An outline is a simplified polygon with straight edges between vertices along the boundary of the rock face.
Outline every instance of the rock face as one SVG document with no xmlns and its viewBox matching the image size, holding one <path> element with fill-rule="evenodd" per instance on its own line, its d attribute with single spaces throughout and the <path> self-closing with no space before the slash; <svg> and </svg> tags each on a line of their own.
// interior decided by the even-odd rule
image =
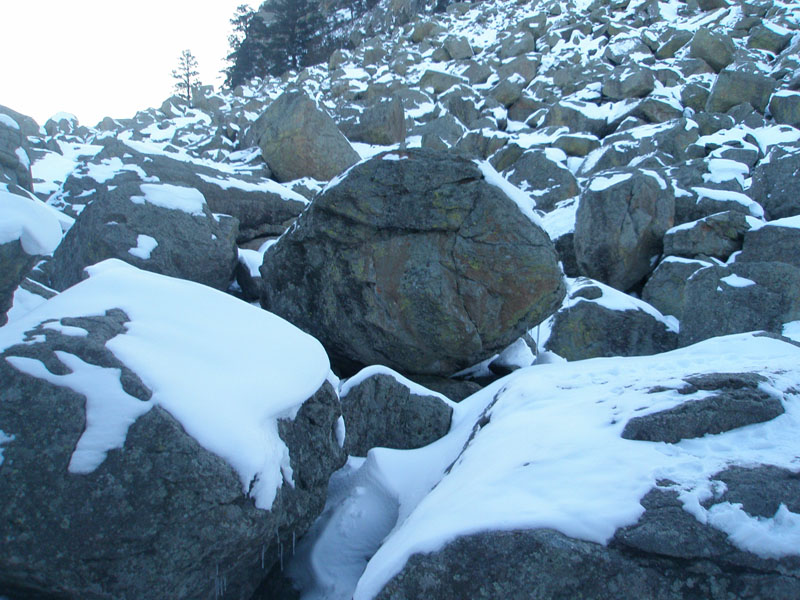
<svg viewBox="0 0 800 600">
<path fill-rule="evenodd" d="M 621 170 L 595 176 L 581 195 L 576 221 L 574 241 L 577 261 L 582 273 L 624 292 L 642 280 L 654 268 L 654 261 L 663 252 L 662 236 L 673 225 L 675 205 L 673 192 L 660 177 L 636 170 Z"/>
<path fill-rule="evenodd" d="M 560 309 L 546 322 L 550 330 L 549 337 L 544 345 L 545 349 L 571 361 L 598 357 L 650 355 L 668 351 L 677 347 L 678 333 L 667 324 L 667 320 L 651 307 L 634 301 L 618 291 L 589 280 L 578 279 L 571 287 L 569 295 Z"/>
<path fill-rule="evenodd" d="M 307 177 L 327 181 L 338 175 L 357 162 L 359 157 L 328 115 L 321 111 L 305 93 L 298 91 L 287 91 L 269 105 L 264 113 L 253 126 L 255 138 L 262 151 L 264 158 L 278 181 L 286 181 Z"/>
<path fill-rule="evenodd" d="M 778 262 L 742 262 L 727 266 L 715 266 L 699 270 L 688 280 L 685 290 L 685 306 L 692 310 L 685 310 L 681 325 L 680 344 L 687 345 L 716 336 L 748 331 L 761 330 L 779 333 L 783 323 L 800 319 L 800 269 L 790 264 Z"/>
<path fill-rule="evenodd" d="M 800 217 L 790 217 L 770 222 L 761 227 L 750 230 L 745 234 L 743 251 L 736 259 L 741 262 L 766 262 L 773 261 L 784 262 L 800 268 Z"/>
<path fill-rule="evenodd" d="M 754 200 L 763 206 L 768 219 L 779 219 L 791 216 L 800 215 L 800 200 L 792 183 L 800 174 L 800 145 L 795 145 L 783 147 L 773 146 L 763 161 L 758 164 L 753 171 L 753 182 L 750 192 Z"/>
<path fill-rule="evenodd" d="M 130 305 L 137 318 L 112 308 L 93 316 L 50 318 L 32 327 L 5 328 L 0 338 L 0 376 L 4 383 L 0 392 L 0 476 L 5 484 L 0 487 L 0 589 L 22 597 L 107 598 L 249 598 L 270 567 L 279 562 L 282 548 L 307 529 L 324 505 L 328 477 L 346 460 L 334 434 L 340 411 L 336 393 L 321 373 L 307 373 L 313 380 L 322 375 L 322 386 L 298 407 L 295 418 L 277 421 L 276 440 L 288 448 L 292 484 L 282 483 L 270 507 L 258 509 L 234 466 L 186 432 L 209 416 L 188 379 L 151 391 L 143 381 L 152 377 L 130 367 L 132 353 L 122 362 L 107 346 L 113 338 L 116 352 L 128 329 L 143 325 L 142 308 L 147 302 L 170 303 L 158 290 L 186 291 L 178 300 L 181 305 L 228 306 L 239 302 L 193 284 L 168 282 L 150 288 L 154 275 L 136 279 L 115 289 L 104 288 L 105 296 Z M 196 320 L 199 344 L 185 348 L 184 358 L 191 369 L 215 369 L 197 357 L 237 351 L 215 341 L 215 328 Z M 177 419 L 163 399 L 189 393 L 196 411 L 189 421 Z M 83 293 L 83 286 L 91 285 L 95 277 L 66 292 L 42 308 L 55 316 Z M 254 400 L 232 396 L 218 399 L 230 416 Z M 138 344 L 160 344 L 161 327 L 140 328 Z M 271 388 L 275 372 L 263 382 L 263 407 L 283 392 Z M 296 358 L 298 366 L 316 358 L 306 351 Z M 190 340 L 193 335 L 183 330 L 176 337 Z M 284 344 L 287 340 L 264 340 L 264 344 Z M 259 458 L 266 466 L 273 458 L 266 455 Z M 123 273 L 137 273 L 132 267 L 123 266 Z"/>
<path fill-rule="evenodd" d="M 684 314 L 685 294 L 686 283 L 693 273 L 704 267 L 712 266 L 712 263 L 698 260 L 691 260 L 667 256 L 658 266 L 650 276 L 642 291 L 642 299 L 656 308 L 665 315 L 671 315 L 681 320 Z"/>
<path fill-rule="evenodd" d="M 4 113 L 0 112 L 0 182 L 15 184 L 24 189 L 32 192 L 32 178 L 30 168 L 30 160 L 27 150 L 27 144 L 20 127 L 16 120 Z"/>
<path fill-rule="evenodd" d="M 266 287 L 261 304 L 321 340 L 341 369 L 350 370 L 360 365 L 383 364 L 404 373 L 449 375 L 471 365 L 501 349 L 553 312 L 565 294 L 555 249 L 549 238 L 504 191 L 492 184 L 499 175 L 485 176 L 474 162 L 453 154 L 422 150 L 382 154 L 353 168 L 346 177 L 325 189 L 292 229 L 266 254 L 261 270 Z"/>
<path fill-rule="evenodd" d="M 751 228 L 744 213 L 733 211 L 717 213 L 691 223 L 683 224 L 667 231 L 664 237 L 664 254 L 670 256 L 680 256 L 688 258 L 705 257 L 713 257 L 724 261 L 735 251 L 741 250 L 745 233 Z"/>
<path fill-rule="evenodd" d="M 365 456 L 372 447 L 407 449 L 418 448 L 429 444 L 446 435 L 450 427 L 452 408 L 440 397 L 432 393 L 422 395 L 418 387 L 411 388 L 393 375 L 379 372 L 367 377 L 341 394 L 342 410 L 346 428 L 345 451 L 350 455 Z"/>
<path fill-rule="evenodd" d="M 209 210 L 203 196 L 196 189 L 165 184 L 130 183 L 100 194 L 81 214 L 56 251 L 51 264 L 51 284 L 57 289 L 62 290 L 82 280 L 84 268 L 109 258 L 117 258 L 148 271 L 195 281 L 223 290 L 231 283 L 237 260 L 236 241 L 237 221 L 227 216 L 216 216 Z"/>
</svg>

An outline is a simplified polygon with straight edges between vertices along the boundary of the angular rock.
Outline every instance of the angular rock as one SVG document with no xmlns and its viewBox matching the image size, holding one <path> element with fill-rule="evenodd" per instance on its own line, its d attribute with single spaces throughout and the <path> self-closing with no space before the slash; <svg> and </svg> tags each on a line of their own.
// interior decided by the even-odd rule
<svg viewBox="0 0 800 600">
<path fill-rule="evenodd" d="M 525 86 L 525 82 L 522 76 L 516 75 L 502 80 L 489 91 L 490 96 L 507 108 L 520 99 L 523 90 Z"/>
<path fill-rule="evenodd" d="M 357 162 L 360 158 L 329 116 L 317 107 L 316 103 L 302 91 L 286 91 L 268 106 L 266 110 L 253 125 L 253 135 L 276 179 L 280 182 L 307 177 L 327 181 L 338 175 Z"/>
<path fill-rule="evenodd" d="M 18 124 L 24 137 L 31 136 L 41 136 L 42 130 L 35 120 L 31 117 L 13 110 L 7 106 L 0 105 L 0 114 L 3 114 L 9 117 Z"/>
<path fill-rule="evenodd" d="M 394 97 L 379 102 L 365 109 L 359 116 L 356 122 L 349 126 L 342 125 L 342 131 L 350 140 L 375 145 L 391 145 L 397 143 L 404 142 L 406 134 L 404 112 L 402 103 L 398 97 Z"/>
<path fill-rule="evenodd" d="M 745 233 L 742 253 L 736 257 L 737 262 L 765 262 L 774 261 L 787 263 L 800 268 L 800 217 L 791 217 L 766 223 L 763 227 L 753 228 Z"/>
<path fill-rule="evenodd" d="M 96 275 L 41 306 L 33 319 L 22 317 L 0 333 L 0 420 L 2 427 L 0 504 L 5 518 L 0 521 L 0 589 L 25 597 L 93 598 L 215 598 L 225 589 L 230 598 L 248 598 L 294 536 L 304 533 L 324 507 L 328 478 L 346 459 L 334 433 L 341 410 L 334 390 L 325 380 L 325 353 L 317 343 L 277 318 L 206 288 L 104 263 Z M 244 309 L 249 328 L 233 334 L 201 314 L 241 318 Z M 164 353 L 164 345 L 181 349 L 180 358 L 162 370 L 150 359 Z M 248 335 L 258 335 L 262 341 L 239 367 L 227 370 L 239 360 Z M 275 444 L 249 464 L 258 448 L 259 434 Z M 258 425 L 248 432 L 249 423 L 274 423 L 274 433 Z M 294 419 L 279 418 L 288 408 L 297 408 Z M 253 382 L 251 368 L 262 370 L 263 380 Z M 77 316 L 88 300 L 90 316 Z M 200 311 L 187 318 L 186 305 Z M 241 420 L 250 410 L 254 421 Z M 255 469 L 245 478 L 240 469 Z M 272 502 L 259 489 L 274 494 Z M 286 464 L 283 480 L 279 464 Z M 283 388 L 275 383 L 287 377 Z"/>
<path fill-rule="evenodd" d="M 32 177 L 30 167 L 31 163 L 28 152 L 28 144 L 17 121 L 4 113 L 0 113 L 0 183 L 8 183 L 16 185 L 28 191 L 33 191 Z"/>
<path fill-rule="evenodd" d="M 663 234 L 673 225 L 675 206 L 673 190 L 657 175 L 630 169 L 595 176 L 582 193 L 576 219 L 575 237 L 574 241 L 577 261 L 582 273 L 625 292 L 653 271 L 654 261 L 663 251 Z"/>
<path fill-rule="evenodd" d="M 452 60 L 462 60 L 471 58 L 474 53 L 469 41 L 465 38 L 460 36 L 448 36 L 445 40 L 443 46 Z"/>
<path fill-rule="evenodd" d="M 385 153 L 356 166 L 341 180 L 318 196 L 294 229 L 282 237 L 265 256 L 261 271 L 265 284 L 262 306 L 287 318 L 322 341 L 341 370 L 351 372 L 362 365 L 383 364 L 404 373 L 448 375 L 476 363 L 504 347 L 553 311 L 564 295 L 564 286 L 551 240 L 494 182 L 503 181 L 495 174 L 485 175 L 473 161 L 448 153 L 423 150 Z"/>
<path fill-rule="evenodd" d="M 657 442 L 676 443 L 681 440 L 716 434 L 776 418 L 785 412 L 780 399 L 760 389 L 759 385 L 767 380 L 756 373 L 734 373 L 711 376 L 706 375 L 686 379 L 690 388 L 678 390 L 683 394 L 692 394 L 699 390 L 716 392 L 697 399 L 692 399 L 673 408 L 634 418 L 628 421 L 621 435 L 625 439 Z"/>
<path fill-rule="evenodd" d="M 679 321 L 683 319 L 685 299 L 685 289 L 688 279 L 698 270 L 705 267 L 712 266 L 712 263 L 699 260 L 691 260 L 667 255 L 649 277 L 642 291 L 642 299 L 653 306 L 664 314 L 676 317 Z"/>
<path fill-rule="evenodd" d="M 645 97 L 653 91 L 655 84 L 655 79 L 651 70 L 646 68 L 639 68 L 627 66 L 621 66 L 615 68 L 604 80 L 602 88 L 603 95 L 613 100 L 621 100 L 629 98 L 638 98 Z"/>
<path fill-rule="evenodd" d="M 726 112 L 737 105 L 748 103 L 761 113 L 763 113 L 776 86 L 776 81 L 771 77 L 745 65 L 744 67 L 731 68 L 721 71 L 717 77 L 706 104 L 706 111 L 713 112 Z"/>
<path fill-rule="evenodd" d="M 774 93 L 769 103 L 769 110 L 776 122 L 790 125 L 794 127 L 800 127 L 800 92 L 782 91 Z"/>
<path fill-rule="evenodd" d="M 765 158 L 757 164 L 752 173 L 752 184 L 748 194 L 763 207 L 767 218 L 771 220 L 800 215 L 800 200 L 794 183 L 800 175 L 800 145 L 777 145 L 770 147 Z"/>
<path fill-rule="evenodd" d="M 693 308 L 684 312 L 680 334 L 680 345 L 685 346 L 716 336 L 759 330 L 780 333 L 784 323 L 800 319 L 800 268 L 781 262 L 738 262 L 728 266 L 715 266 L 699 270 L 688 280 L 685 292 L 685 306 Z"/>
<path fill-rule="evenodd" d="M 498 54 L 501 59 L 505 59 L 514 57 L 531 52 L 535 50 L 536 42 L 534 36 L 528 31 L 521 31 L 507 37 L 501 42 Z"/>
<path fill-rule="evenodd" d="M 570 293 L 562 306 L 547 322 L 550 329 L 549 337 L 543 345 L 546 350 L 553 352 L 569 361 L 581 360 L 598 357 L 651 355 L 669 351 L 677 347 L 677 332 L 658 311 L 611 288 L 580 277 L 570 289 Z"/>
<path fill-rule="evenodd" d="M 664 237 L 664 254 L 668 256 L 678 256 L 687 258 L 710 257 L 725 261 L 735 252 L 741 250 L 745 234 L 751 227 L 746 216 L 742 212 L 732 211 L 726 211 L 689 223 L 682 224 L 667 231 Z"/>
<path fill-rule="evenodd" d="M 84 209 L 57 249 L 49 266 L 52 286 L 58 290 L 63 290 L 81 281 L 84 276 L 84 268 L 109 258 L 116 258 L 148 271 L 194 281 L 222 290 L 226 290 L 232 280 L 237 261 L 236 238 L 238 222 L 230 217 L 214 215 L 209 209 L 202 194 L 197 189 L 164 184 L 131 183 L 108 190 L 101 190 L 95 200 Z"/>
<path fill-rule="evenodd" d="M 346 430 L 344 450 L 350 455 L 365 456 L 371 448 L 380 447 L 403 449 L 421 448 L 435 441 L 447 434 L 450 428 L 452 409 L 439 395 L 425 390 L 393 372 L 380 369 L 372 369 L 368 367 L 368 372 L 354 376 L 358 383 L 347 384 L 340 395 Z"/>
<path fill-rule="evenodd" d="M 704 26 L 697 30 L 692 39 L 690 49 L 690 56 L 697 58 L 702 59 L 718 73 L 733 62 L 736 47 L 731 38 L 727 34 L 713 32 Z"/>
<path fill-rule="evenodd" d="M 431 70 L 427 70 L 422 76 L 418 84 L 419 88 L 424 90 L 428 88 L 432 89 L 434 94 L 440 94 L 459 84 L 464 83 L 464 79 L 460 77 L 439 71 Z"/>
<path fill-rule="evenodd" d="M 787 31 L 780 32 L 766 24 L 761 24 L 751 29 L 749 38 L 747 43 L 748 47 L 753 48 L 762 49 L 777 55 L 787 48 L 792 39 L 792 33 Z"/>
<path fill-rule="evenodd" d="M 763 465 L 753 468 L 733 466 L 715 475 L 713 479 L 724 483 L 727 488 L 718 501 L 740 504 L 745 512 L 753 517 L 773 518 L 783 503 L 789 511 L 796 513 L 800 512 L 800 478 L 796 472 L 769 465 Z"/>
<path fill-rule="evenodd" d="M 656 50 L 655 55 L 659 60 L 674 58 L 676 52 L 692 41 L 693 36 L 689 31 L 681 30 L 677 30 Z"/>
<path fill-rule="evenodd" d="M 558 151 L 531 149 L 523 153 L 512 165 L 506 175 L 509 181 L 535 198 L 537 209 L 548 211 L 558 202 L 578 195 L 580 191 L 577 181 L 574 175 L 557 161 Z"/>
</svg>

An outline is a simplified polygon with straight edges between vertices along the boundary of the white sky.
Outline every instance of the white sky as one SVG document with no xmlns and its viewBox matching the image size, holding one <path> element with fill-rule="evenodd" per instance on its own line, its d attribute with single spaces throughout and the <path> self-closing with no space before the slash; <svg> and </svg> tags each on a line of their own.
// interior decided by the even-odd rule
<svg viewBox="0 0 800 600">
<path fill-rule="evenodd" d="M 224 58 L 229 52 L 227 39 L 231 31 L 230 20 L 239 4 L 259 5 L 261 0 L 139 0 L 133 2 L 118 2 L 114 0 L 0 0 L 0 104 L 34 117 L 40 125 L 58 111 L 74 113 L 82 124 L 92 126 L 104 117 L 127 118 L 148 107 L 157 107 L 173 93 L 174 81 L 171 76 L 183 49 L 189 48 L 198 59 L 201 82 L 218 86 L 223 82 L 218 73 L 226 66 Z"/>
</svg>

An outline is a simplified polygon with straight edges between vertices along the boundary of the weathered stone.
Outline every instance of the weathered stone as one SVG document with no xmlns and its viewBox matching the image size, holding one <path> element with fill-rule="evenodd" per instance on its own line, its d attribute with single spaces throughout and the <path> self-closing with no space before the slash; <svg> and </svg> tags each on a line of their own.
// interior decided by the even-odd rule
<svg viewBox="0 0 800 600">
<path fill-rule="evenodd" d="M 692 309 L 684 311 L 680 334 L 680 345 L 685 346 L 716 336 L 759 330 L 780 333 L 784 323 L 800 319 L 800 268 L 781 262 L 738 262 L 728 266 L 715 266 L 699 270 L 688 280 L 685 292 L 685 306 Z"/>
<path fill-rule="evenodd" d="M 238 222 L 230 217 L 212 215 L 201 193 L 194 189 L 164 184 L 150 184 L 131 182 L 109 190 L 101 190 L 94 201 L 84 209 L 57 249 L 50 264 L 52 286 L 61 291 L 83 280 L 84 268 L 109 258 L 116 258 L 148 271 L 195 281 L 224 291 L 231 282 L 237 261 L 236 238 Z"/>
<path fill-rule="evenodd" d="M 264 307 L 283 316 L 320 339 L 341 369 L 350 372 L 361 365 L 384 364 L 404 373 L 449 375 L 476 363 L 504 347 L 553 311 L 563 297 L 564 289 L 554 248 L 546 233 L 534 225 L 500 189 L 490 184 L 472 161 L 452 154 L 417 149 L 380 155 L 353 168 L 344 179 L 318 196 L 294 229 L 282 237 L 267 254 L 261 272 L 265 282 Z"/>
<path fill-rule="evenodd" d="M 520 99 L 525 82 L 521 76 L 517 75 L 502 80 L 489 91 L 490 96 L 507 108 Z"/>
<path fill-rule="evenodd" d="M 711 391 L 716 393 L 682 403 L 673 408 L 634 418 L 628 421 L 621 435 L 625 439 L 659 442 L 676 443 L 683 439 L 695 438 L 710 434 L 716 434 L 776 418 L 785 412 L 780 399 L 760 389 L 759 385 L 767 379 L 755 373 L 716 374 L 713 378 L 702 376 L 686 379 L 690 386 L 687 390 L 678 390 L 682 393 L 691 394 L 698 390 Z"/>
<path fill-rule="evenodd" d="M 753 228 L 745 233 L 742 253 L 736 257 L 737 262 L 762 262 L 775 261 L 788 263 L 800 268 L 800 218 L 794 217 L 766 223 L 763 227 Z"/>
<path fill-rule="evenodd" d="M 523 153 L 513 164 L 506 175 L 507 179 L 512 183 L 535 198 L 537 208 L 546 211 L 551 210 L 557 202 L 579 195 L 580 190 L 576 178 L 572 173 L 553 158 L 553 151 L 532 149 Z"/>
<path fill-rule="evenodd" d="M 31 117 L 16 111 L 6 106 L 0 105 L 0 114 L 3 114 L 9 117 L 18 124 L 24 137 L 31 136 L 41 136 L 42 130 L 35 120 Z"/>
<path fill-rule="evenodd" d="M 436 394 L 421 394 L 419 389 L 411 388 L 397 377 L 381 372 L 376 372 L 350 387 L 341 395 L 342 411 L 346 426 L 345 451 L 350 455 L 365 456 L 372 447 L 407 449 L 418 448 L 429 444 L 446 435 L 450 428 L 452 408 Z"/>
<path fill-rule="evenodd" d="M 649 278 L 642 291 L 642 299 L 666 315 L 672 315 L 681 321 L 684 313 L 684 294 L 687 281 L 698 269 L 713 265 L 708 262 L 667 256 L 656 268 Z"/>
<path fill-rule="evenodd" d="M 771 220 L 800 215 L 800 196 L 797 192 L 796 182 L 800 176 L 800 145 L 773 145 L 769 150 L 766 157 L 756 165 L 752 173 L 752 184 L 748 194 L 763 207 L 767 217 Z"/>
<path fill-rule="evenodd" d="M 559 310 L 551 317 L 549 338 L 544 345 L 545 349 L 571 361 L 598 357 L 650 355 L 668 351 L 677 347 L 678 334 L 667 326 L 664 319 L 659 319 L 657 311 L 652 309 L 648 311 L 620 292 L 588 280 L 579 278 L 571 288 L 568 298 Z"/>
<path fill-rule="evenodd" d="M 613 130 L 605 118 L 587 115 L 587 110 L 595 106 L 575 101 L 564 101 L 551 106 L 544 121 L 544 126 L 567 126 L 571 133 L 589 133 L 601 139 Z"/>
<path fill-rule="evenodd" d="M 528 31 L 521 31 L 507 37 L 501 42 L 499 51 L 498 53 L 501 59 L 505 59 L 514 57 L 535 51 L 536 41 L 533 35 Z"/>
<path fill-rule="evenodd" d="M 762 24 L 751 29 L 747 45 L 751 48 L 755 48 L 765 50 L 774 54 L 778 54 L 788 47 L 792 39 L 792 34 L 789 32 L 782 33 L 768 26 Z"/>
<path fill-rule="evenodd" d="M 562 150 L 569 156 L 585 156 L 594 150 L 600 147 L 601 143 L 596 136 L 584 134 L 566 134 L 560 136 L 553 142 L 553 146 Z"/>
<path fill-rule="evenodd" d="M 603 95 L 613 100 L 620 100 L 630 98 L 634 98 L 645 97 L 653 91 L 655 84 L 655 79 L 651 70 L 646 68 L 639 68 L 627 66 L 621 66 L 614 69 L 603 81 L 602 90 Z"/>
<path fill-rule="evenodd" d="M 349 140 L 377 145 L 390 145 L 404 141 L 406 132 L 403 105 L 399 98 L 395 97 L 377 103 L 365 109 L 359 116 L 355 123 L 348 125 L 342 124 L 342 131 Z"/>
<path fill-rule="evenodd" d="M 746 66 L 734 69 L 725 69 L 719 73 L 706 103 L 706 110 L 710 112 L 726 112 L 737 105 L 748 103 L 761 113 L 763 113 L 776 86 L 776 81 L 771 77 Z"/>
<path fill-rule="evenodd" d="M 445 40 L 443 46 L 452 60 L 462 60 L 471 58 L 474 53 L 469 41 L 465 38 L 460 36 L 448 36 Z"/>
<path fill-rule="evenodd" d="M 659 60 L 669 59 L 674 58 L 676 52 L 682 48 L 692 40 L 693 36 L 691 32 L 684 30 L 677 30 L 656 50 L 655 55 Z"/>
<path fill-rule="evenodd" d="M 18 122 L 4 113 L 0 113 L 0 183 L 8 183 L 16 185 L 28 191 L 33 191 L 32 178 L 30 167 L 31 162 L 28 152 L 28 145 Z"/>
<path fill-rule="evenodd" d="M 776 122 L 791 125 L 794 127 L 800 127 L 800 92 L 781 91 L 772 95 L 769 105 L 769 110 Z"/>
<path fill-rule="evenodd" d="M 418 83 L 418 87 L 423 90 L 427 89 L 431 89 L 434 94 L 440 94 L 459 84 L 464 83 L 464 78 L 439 71 L 431 70 L 427 70 L 422 76 Z"/>
<path fill-rule="evenodd" d="M 697 30 L 692 39 L 690 49 L 691 56 L 697 58 L 702 59 L 718 73 L 733 62 L 735 50 L 735 45 L 729 36 L 724 34 L 712 32 L 708 28 L 702 27 Z"/>
<path fill-rule="evenodd" d="M 750 228 L 747 218 L 743 213 L 736 211 L 727 211 L 712 215 L 690 223 L 685 223 L 667 231 L 664 237 L 664 255 L 679 256 L 688 258 L 711 257 L 724 261 L 736 251 L 741 250 L 745 234 Z"/>
<path fill-rule="evenodd" d="M 654 267 L 654 260 L 663 252 L 662 240 L 664 233 L 673 225 L 675 204 L 672 188 L 657 177 L 631 168 L 594 177 L 582 193 L 576 219 L 575 238 L 576 259 L 583 274 L 608 284 L 622 291 L 626 291 L 646 277 Z"/>
<path fill-rule="evenodd" d="M 360 158 L 329 116 L 318 108 L 315 102 L 302 91 L 287 91 L 269 105 L 266 110 L 253 125 L 255 139 L 261 148 L 264 158 L 278 181 L 286 181 L 307 177 L 325 181 L 333 178 L 357 162 Z"/>
</svg>

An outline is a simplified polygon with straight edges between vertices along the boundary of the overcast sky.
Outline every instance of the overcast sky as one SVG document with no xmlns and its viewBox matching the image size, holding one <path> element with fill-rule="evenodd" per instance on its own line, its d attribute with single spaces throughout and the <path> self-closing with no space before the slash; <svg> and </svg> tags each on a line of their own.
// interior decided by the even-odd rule
<svg viewBox="0 0 800 600">
<path fill-rule="evenodd" d="M 75 114 L 83 125 L 94 125 L 105 116 L 130 118 L 139 110 L 160 105 L 173 91 L 172 70 L 177 67 L 180 52 L 188 47 L 197 58 L 202 82 L 217 87 L 222 83 L 218 73 L 226 64 L 223 59 L 229 52 L 227 39 L 232 30 L 229 21 L 239 4 L 259 5 L 259 0 L 137 0 L 131 3 L 106 0 L 0 0 L 0 104 L 34 117 L 40 125 L 59 110 Z"/>
</svg>

